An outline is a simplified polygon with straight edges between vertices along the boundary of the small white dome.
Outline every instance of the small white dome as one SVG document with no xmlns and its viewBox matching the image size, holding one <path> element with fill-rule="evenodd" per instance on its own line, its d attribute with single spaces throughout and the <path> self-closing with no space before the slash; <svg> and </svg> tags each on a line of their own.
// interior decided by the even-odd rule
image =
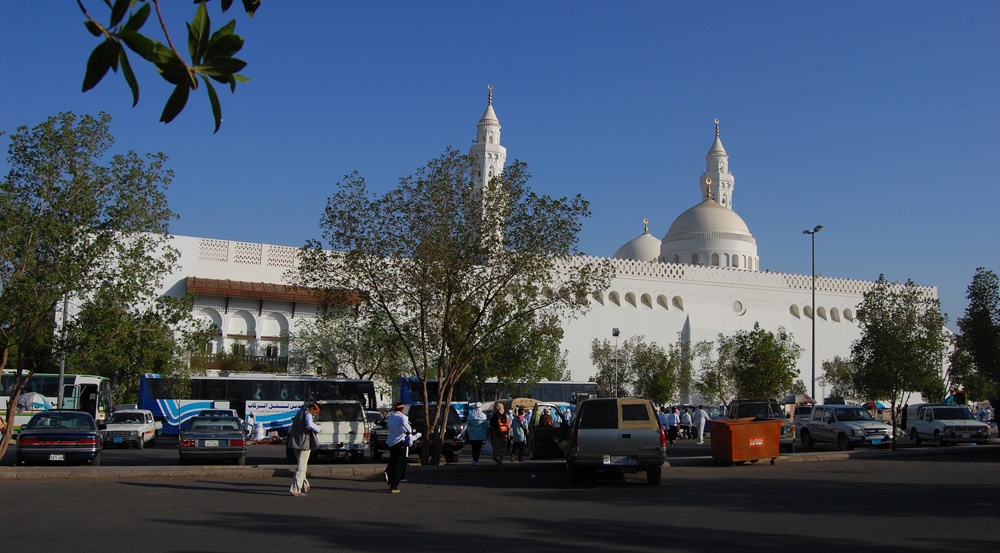
<svg viewBox="0 0 1000 553">
<path fill-rule="evenodd" d="M 617 250 L 613 257 L 617 259 L 625 259 L 641 261 L 656 261 L 660 254 L 662 241 L 649 233 L 646 232 L 625 244 Z"/>
</svg>

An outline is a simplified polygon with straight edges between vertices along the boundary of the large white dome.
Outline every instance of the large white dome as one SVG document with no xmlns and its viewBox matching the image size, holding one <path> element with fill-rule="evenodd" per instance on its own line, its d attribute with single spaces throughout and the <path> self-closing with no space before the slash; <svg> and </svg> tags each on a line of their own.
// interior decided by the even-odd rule
<svg viewBox="0 0 1000 553">
<path fill-rule="evenodd" d="M 671 226 L 664 240 L 677 240 L 687 238 L 694 234 L 721 232 L 736 233 L 746 235 L 753 241 L 750 231 L 742 218 L 733 211 L 720 205 L 713 200 L 706 200 L 691 208 L 680 215 Z"/>
<path fill-rule="evenodd" d="M 674 221 L 662 242 L 659 260 L 665 262 L 699 264 L 755 270 L 759 270 L 759 261 L 756 242 L 742 218 L 732 210 L 720 205 L 713 200 L 707 199 L 683 213 Z"/>
<path fill-rule="evenodd" d="M 625 259 L 641 261 L 657 261 L 660 254 L 662 241 L 647 232 L 632 240 L 620 247 L 614 255 L 615 259 Z"/>
</svg>

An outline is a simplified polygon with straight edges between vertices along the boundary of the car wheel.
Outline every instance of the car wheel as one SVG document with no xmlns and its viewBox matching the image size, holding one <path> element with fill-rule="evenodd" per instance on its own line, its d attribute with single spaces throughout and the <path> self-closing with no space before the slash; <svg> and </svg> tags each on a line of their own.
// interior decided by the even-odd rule
<svg viewBox="0 0 1000 553">
<path fill-rule="evenodd" d="M 802 446 L 807 450 L 812 450 L 815 444 L 815 442 L 811 437 L 810 433 L 808 431 L 804 430 L 801 435 Z"/>
<path fill-rule="evenodd" d="M 585 481 L 585 476 L 582 469 L 570 463 L 567 463 L 567 469 L 570 479 L 572 485 L 582 485 Z"/>
<path fill-rule="evenodd" d="M 442 452 L 443 458 L 444 456 L 446 463 L 450 463 L 454 462 L 455 456 L 453 452 Z"/>
<path fill-rule="evenodd" d="M 918 446 L 922 444 L 922 439 L 919 435 L 916 429 L 917 428 L 912 428 L 910 432 L 910 439 Z"/>
<path fill-rule="evenodd" d="M 136 447 L 139 451 L 140 450 L 144 449 L 144 438 L 143 436 L 139 436 L 137 440 Z"/>
<path fill-rule="evenodd" d="M 647 478 L 647 483 L 651 485 L 660 485 L 661 480 L 662 476 L 662 465 L 654 468 L 648 469 L 646 474 Z"/>
<path fill-rule="evenodd" d="M 155 434 L 154 437 L 151 441 L 149 445 L 149 447 L 154 448 L 156 447 L 158 438 Z"/>
<path fill-rule="evenodd" d="M 90 466 L 95 467 L 100 466 L 101 464 L 101 455 L 99 452 L 98 454 L 94 456 L 92 460 L 90 462 Z"/>
<path fill-rule="evenodd" d="M 852 445 L 846 434 L 838 434 L 838 446 L 841 451 L 847 451 L 853 449 Z"/>
<path fill-rule="evenodd" d="M 793 442 L 786 444 L 780 445 L 779 450 L 780 451 L 778 452 L 791 454 L 794 453 L 794 440 Z"/>
<path fill-rule="evenodd" d="M 352 451 L 350 454 L 350 462 L 355 464 L 362 463 L 364 458 L 364 451 Z"/>
<path fill-rule="evenodd" d="M 383 454 L 381 451 L 377 451 L 373 450 L 371 454 L 372 460 L 374 462 L 379 462 L 382 458 Z"/>
<path fill-rule="evenodd" d="M 236 464 L 239 466 L 245 466 L 246 464 L 246 459 L 245 455 L 243 455 L 236 459 Z"/>
<path fill-rule="evenodd" d="M 943 447 L 947 444 L 943 441 L 943 439 L 939 430 L 935 430 L 934 433 L 934 439 L 937 446 L 938 447 Z"/>
</svg>

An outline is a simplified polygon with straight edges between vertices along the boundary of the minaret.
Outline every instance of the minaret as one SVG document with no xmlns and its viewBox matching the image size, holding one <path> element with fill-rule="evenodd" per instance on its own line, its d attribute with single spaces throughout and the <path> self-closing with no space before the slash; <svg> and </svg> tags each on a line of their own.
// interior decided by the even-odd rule
<svg viewBox="0 0 1000 553">
<path fill-rule="evenodd" d="M 500 131 L 501 127 L 492 106 L 492 85 L 489 86 L 488 106 L 479 122 L 476 140 L 469 150 L 469 154 L 476 157 L 478 166 L 474 175 L 478 187 L 480 187 L 502 173 L 506 158 L 506 148 L 500 145 Z"/>
<path fill-rule="evenodd" d="M 721 205 L 731 210 L 733 209 L 733 201 L 732 197 L 734 186 L 734 176 L 729 172 L 728 163 L 729 158 L 719 138 L 719 120 L 716 118 L 716 135 L 712 146 L 706 158 L 706 171 L 700 178 L 701 199 L 705 200 L 711 198 Z M 709 196 L 709 186 L 712 190 Z"/>
</svg>

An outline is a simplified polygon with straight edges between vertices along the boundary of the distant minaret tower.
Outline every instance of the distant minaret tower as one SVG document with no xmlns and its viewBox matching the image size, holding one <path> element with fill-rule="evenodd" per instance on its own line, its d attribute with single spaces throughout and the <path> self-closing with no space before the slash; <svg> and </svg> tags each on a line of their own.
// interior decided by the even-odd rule
<svg viewBox="0 0 1000 553">
<path fill-rule="evenodd" d="M 733 201 L 732 197 L 734 186 L 734 176 L 729 172 L 728 163 L 729 158 L 719 138 L 719 120 L 715 119 L 715 139 L 706 159 L 706 171 L 700 178 L 701 200 L 712 199 L 721 205 L 731 210 L 733 209 Z"/>
<path fill-rule="evenodd" d="M 501 127 L 492 106 L 492 85 L 489 86 L 488 106 L 479 122 L 476 140 L 469 150 L 469 155 L 477 157 L 477 165 L 474 176 L 478 187 L 482 187 L 484 183 L 488 183 L 492 178 L 500 175 L 504 168 L 506 157 L 506 148 L 500 145 L 500 133 Z"/>
</svg>

